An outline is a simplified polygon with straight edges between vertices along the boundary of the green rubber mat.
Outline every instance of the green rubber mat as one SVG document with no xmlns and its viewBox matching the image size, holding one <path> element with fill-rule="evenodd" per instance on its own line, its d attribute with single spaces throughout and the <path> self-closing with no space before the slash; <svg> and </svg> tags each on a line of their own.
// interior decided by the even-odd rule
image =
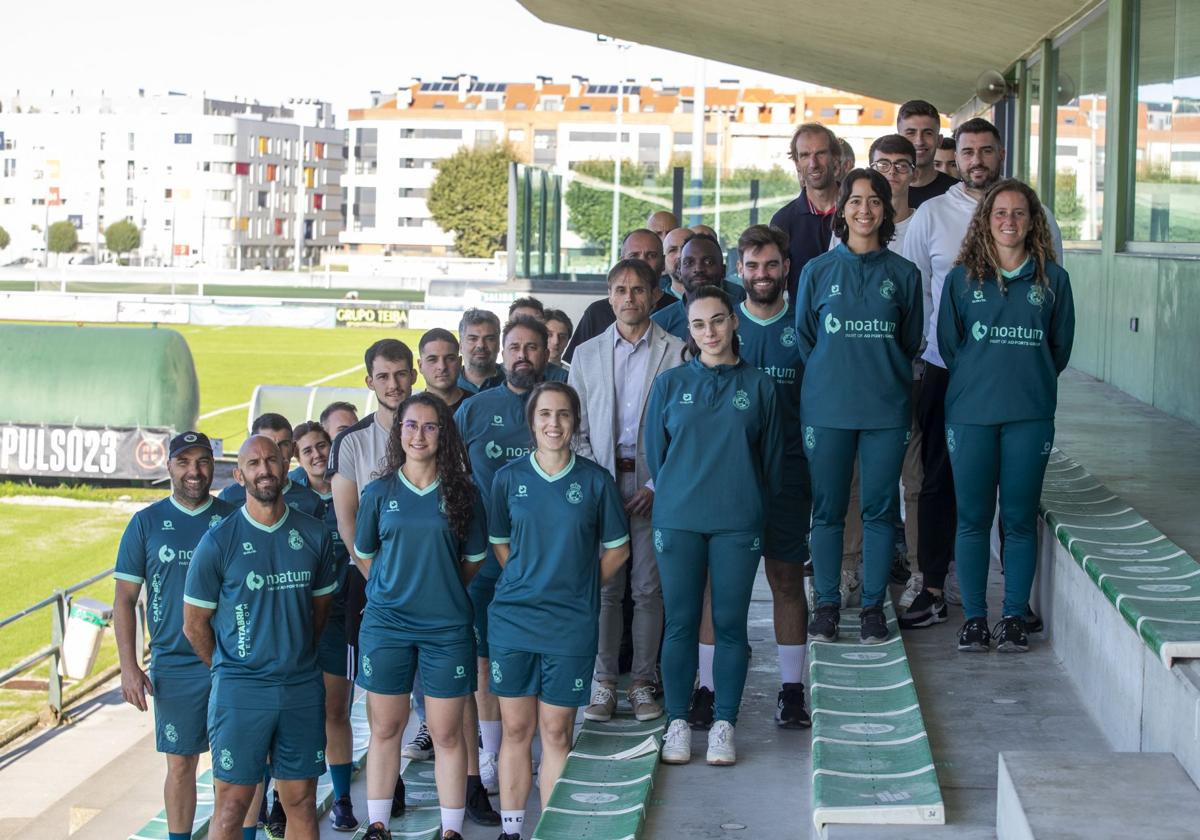
<svg viewBox="0 0 1200 840">
<path fill-rule="evenodd" d="M 584 723 L 557 783 L 532 835 L 532 840 L 633 840 L 641 831 L 666 724 L 665 717 L 642 723 L 630 717 L 619 715 L 604 723 L 588 721 Z"/>
<path fill-rule="evenodd" d="M 1200 564 L 1084 469 L 1079 463 L 1055 449 L 1047 469 L 1040 506 L 1042 516 L 1059 541 L 1133 629 L 1168 668 L 1175 658 L 1200 657 Z"/>
<path fill-rule="evenodd" d="M 394 840 L 436 840 L 440 835 L 440 809 L 434 776 L 434 765 L 432 761 L 409 761 L 401 775 L 405 783 L 406 799 L 406 809 L 404 815 L 391 819 L 389 829 Z M 368 825 L 364 817 L 352 840 L 360 840 L 365 836 Z"/>
<path fill-rule="evenodd" d="M 843 609 L 840 640 L 832 643 L 810 642 L 810 692 L 812 711 L 813 820 L 819 834 L 827 824 L 899 824 L 942 825 L 945 821 L 944 805 L 917 695 L 891 603 L 884 607 L 892 637 L 885 644 L 863 645 L 858 640 L 858 610 Z"/>
<path fill-rule="evenodd" d="M 213 809 L 214 797 L 211 770 L 207 770 L 197 778 L 197 808 L 192 830 L 192 838 L 206 837 Z M 351 710 L 351 723 L 353 731 L 353 764 L 356 771 L 361 768 L 365 759 L 369 736 L 366 714 L 365 692 L 355 700 Z M 129 836 L 129 840 L 165 840 L 168 835 L 165 810 L 161 812 L 136 832 Z M 318 779 L 316 795 L 318 814 L 322 817 L 332 805 L 332 785 L 330 776 L 327 772 Z M 260 829 L 257 836 L 265 840 L 266 834 Z"/>
</svg>

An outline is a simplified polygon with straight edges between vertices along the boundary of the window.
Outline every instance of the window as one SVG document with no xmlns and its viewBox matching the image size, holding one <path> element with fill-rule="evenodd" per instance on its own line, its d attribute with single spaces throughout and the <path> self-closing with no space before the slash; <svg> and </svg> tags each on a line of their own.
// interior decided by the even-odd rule
<svg viewBox="0 0 1200 840">
<path fill-rule="evenodd" d="M 135 151 L 135 133 L 130 131 L 127 135 L 127 145 L 128 151 Z"/>
<path fill-rule="evenodd" d="M 106 132 L 102 131 L 99 134 L 99 150 L 102 151 L 105 149 L 106 141 Z"/>
<path fill-rule="evenodd" d="M 229 189 L 215 189 L 208 191 L 208 199 L 215 201 L 220 201 L 225 202 L 232 201 L 233 197 L 233 190 Z"/>
<path fill-rule="evenodd" d="M 401 139 L 446 139 L 461 140 L 464 132 L 460 129 L 436 128 L 420 128 L 406 127 L 401 129 L 400 135 Z"/>
<path fill-rule="evenodd" d="M 592 131 L 571 131 L 568 135 L 570 142 L 605 142 L 610 143 L 616 141 L 616 132 Z M 621 137 L 621 142 L 628 143 L 630 138 L 628 132 L 622 132 Z"/>
<path fill-rule="evenodd" d="M 832 118 L 836 116 L 836 109 L 831 107 L 820 108 L 820 117 L 824 119 Z"/>
<path fill-rule="evenodd" d="M 673 144 L 677 146 L 691 146 L 693 141 L 693 136 L 692 132 L 674 132 Z"/>
<path fill-rule="evenodd" d="M 126 194 L 125 201 L 126 207 L 133 207 L 135 202 L 134 191 L 132 187 L 126 188 Z"/>
<path fill-rule="evenodd" d="M 1057 75 L 1058 92 L 1053 211 L 1064 241 L 1095 241 L 1101 239 L 1103 212 L 1103 173 L 1102 154 L 1105 140 L 1103 126 L 1098 117 L 1104 110 L 1107 75 L 1107 12 L 1103 12 L 1066 41 L 1058 48 Z"/>
<path fill-rule="evenodd" d="M 399 217 L 397 223 L 399 227 L 420 227 L 424 226 L 424 219 L 417 217 Z"/>
<path fill-rule="evenodd" d="M 179 145 L 190 145 L 192 142 L 192 137 L 191 133 L 174 133 L 174 144 Z"/>
<path fill-rule="evenodd" d="M 164 200 L 171 200 L 173 196 L 173 190 L 170 188 L 166 188 L 164 191 Z"/>
<path fill-rule="evenodd" d="M 127 180 L 134 180 L 136 171 L 135 161 L 131 160 L 127 160 L 126 177 Z"/>
<path fill-rule="evenodd" d="M 495 145 L 497 141 L 497 132 L 494 130 L 477 130 L 475 133 L 475 143 L 476 147 L 483 148 L 491 147 Z"/>
<path fill-rule="evenodd" d="M 257 208 L 266 208 L 268 205 L 268 201 L 269 195 L 268 191 L 262 190 L 257 191 Z"/>
<path fill-rule="evenodd" d="M 1137 74 L 1136 161 L 1131 239 L 1138 241 L 1175 242 L 1200 242 L 1200 144 L 1196 139 L 1200 121 L 1200 5 L 1193 0 L 1141 0 Z"/>
<path fill-rule="evenodd" d="M 213 144 L 221 146 L 235 146 L 235 134 L 227 134 L 219 133 L 213 135 Z"/>
<path fill-rule="evenodd" d="M 353 211 L 355 218 L 356 229 L 375 228 L 376 189 L 372 187 L 355 187 Z"/>
<path fill-rule="evenodd" d="M 3 173 L 4 177 L 15 177 L 17 173 L 17 160 L 12 158 L 5 158 L 3 165 Z"/>
<path fill-rule="evenodd" d="M 427 198 L 429 190 L 427 188 L 405 187 L 401 187 L 398 191 L 398 198 Z"/>
</svg>

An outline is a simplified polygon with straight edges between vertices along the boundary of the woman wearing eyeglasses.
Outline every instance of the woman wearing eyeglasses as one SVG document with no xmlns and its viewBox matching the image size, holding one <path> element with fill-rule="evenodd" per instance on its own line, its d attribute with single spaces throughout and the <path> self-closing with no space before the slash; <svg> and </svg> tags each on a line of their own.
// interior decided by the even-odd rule
<svg viewBox="0 0 1200 840">
<path fill-rule="evenodd" d="M 734 732 L 748 668 L 747 616 L 755 576 L 761 557 L 767 498 L 781 491 L 783 438 L 773 378 L 738 357 L 737 319 L 730 298 L 716 286 L 702 285 L 689 291 L 685 299 L 689 333 L 684 364 L 660 375 L 651 388 L 644 437 L 647 462 L 656 487 L 652 524 L 664 600 L 665 626 L 662 654 L 663 684 L 669 723 L 661 755 L 663 763 L 688 764 L 692 754 L 688 711 L 698 660 L 698 639 L 706 578 L 711 581 L 711 610 L 715 633 L 714 676 L 714 723 L 708 734 L 707 763 L 714 765 L 735 764 Z"/>
<path fill-rule="evenodd" d="M 358 684 L 367 691 L 372 730 L 367 762 L 368 840 L 385 840 L 400 763 L 401 737 L 407 723 L 414 674 L 419 668 L 426 695 L 426 723 L 437 753 L 435 768 L 444 839 L 460 840 L 465 808 L 467 758 L 462 726 L 465 698 L 475 690 L 475 651 L 472 608 L 465 585 L 486 555 L 486 527 L 482 504 L 467 469 L 466 451 L 445 402 L 422 392 L 401 403 L 390 433 L 384 476 L 364 487 L 356 522 L 355 552 L 365 566 L 367 602 L 360 630 Z"/>
</svg>

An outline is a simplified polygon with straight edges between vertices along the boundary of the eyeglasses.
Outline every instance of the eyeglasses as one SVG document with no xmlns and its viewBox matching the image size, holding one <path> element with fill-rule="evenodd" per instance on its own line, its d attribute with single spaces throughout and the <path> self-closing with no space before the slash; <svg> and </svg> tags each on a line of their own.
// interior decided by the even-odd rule
<svg viewBox="0 0 1200 840">
<path fill-rule="evenodd" d="M 420 429 L 426 436 L 434 436 L 440 434 L 442 427 L 440 424 L 432 423 L 419 424 L 414 421 L 407 420 L 402 422 L 402 430 L 407 433 L 414 434 Z"/>
<path fill-rule="evenodd" d="M 878 160 L 871 164 L 871 168 L 880 173 L 885 175 L 894 169 L 897 173 L 902 175 L 909 174 L 914 171 L 914 165 L 906 161 L 902 161 Z"/>
</svg>

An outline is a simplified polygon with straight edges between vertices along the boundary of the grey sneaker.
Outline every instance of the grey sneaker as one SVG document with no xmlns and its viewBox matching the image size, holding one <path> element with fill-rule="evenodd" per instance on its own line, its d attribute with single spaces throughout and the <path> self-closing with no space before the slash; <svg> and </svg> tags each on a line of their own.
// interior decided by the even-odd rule
<svg viewBox="0 0 1200 840">
<path fill-rule="evenodd" d="M 603 683 L 597 683 L 593 691 L 590 703 L 585 709 L 584 715 L 586 720 L 598 722 L 606 722 L 612 719 L 617 704 L 617 700 L 614 688 Z"/>
<path fill-rule="evenodd" d="M 957 606 L 962 606 L 962 600 L 956 570 L 956 565 L 954 561 L 949 566 L 943 593 L 943 599 L 947 604 Z"/>
<path fill-rule="evenodd" d="M 647 685 L 639 685 L 631 688 L 627 696 L 635 717 L 639 721 L 647 721 L 659 718 L 663 713 L 662 708 L 655 698 L 653 686 Z"/>
<path fill-rule="evenodd" d="M 919 572 L 914 572 L 908 580 L 904 591 L 901 595 L 898 603 L 899 611 L 907 610 L 924 587 L 924 580 L 923 573 Z"/>
</svg>

